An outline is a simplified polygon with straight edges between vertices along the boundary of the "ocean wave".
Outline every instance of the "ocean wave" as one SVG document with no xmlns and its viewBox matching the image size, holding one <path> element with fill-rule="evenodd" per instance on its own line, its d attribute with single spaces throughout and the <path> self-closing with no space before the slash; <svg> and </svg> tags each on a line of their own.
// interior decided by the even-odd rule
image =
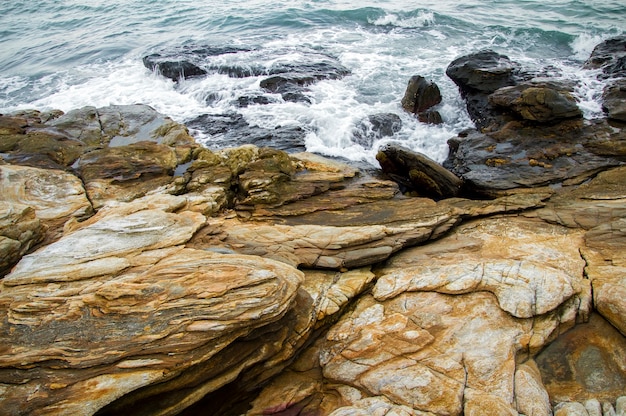
<svg viewBox="0 0 626 416">
<path fill-rule="evenodd" d="M 435 25 L 435 14 L 431 11 L 418 11 L 416 15 L 412 14 L 405 14 L 389 13 L 374 19 L 368 19 L 369 23 L 376 26 L 392 26 L 404 28 L 420 28 Z"/>
</svg>

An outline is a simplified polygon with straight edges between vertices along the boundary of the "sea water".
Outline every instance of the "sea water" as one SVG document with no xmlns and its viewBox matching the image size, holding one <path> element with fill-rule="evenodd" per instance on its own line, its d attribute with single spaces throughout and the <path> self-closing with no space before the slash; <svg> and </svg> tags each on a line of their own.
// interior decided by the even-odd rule
<svg viewBox="0 0 626 416">
<path fill-rule="evenodd" d="M 457 57 L 488 48 L 503 54 L 527 69 L 534 70 L 577 82 L 575 94 L 587 119 L 602 116 L 599 100 L 604 84 L 596 79 L 596 72 L 581 69 L 595 45 L 608 38 L 624 34 L 626 27 L 626 3 L 622 0 L 471 0 L 381 1 L 321 0 L 245 1 L 109 0 L 11 1 L 0 1 L 0 114 L 29 108 L 70 110 L 86 106 L 144 103 L 183 124 L 203 114 L 241 114 L 249 125 L 270 128 L 278 126 L 298 126 L 306 132 L 306 150 L 374 164 L 377 147 L 393 140 L 442 162 L 448 151 L 447 140 L 472 125 L 455 85 L 444 75 L 447 65 Z M 306 88 L 307 102 L 286 101 L 276 95 L 268 104 L 236 105 L 236 98 L 248 94 L 269 94 L 259 88 L 263 75 L 239 78 L 217 73 L 175 82 L 148 70 L 141 61 L 144 56 L 185 47 L 239 47 L 242 52 L 214 57 L 244 66 L 301 60 L 303 51 L 315 51 L 331 56 L 351 72 L 346 77 L 319 81 Z M 424 125 L 402 110 L 400 103 L 410 76 L 421 75 L 438 84 L 444 100 L 438 109 L 444 120 L 443 125 Z M 390 137 L 378 138 L 371 147 L 353 141 L 355 126 L 371 114 L 394 113 L 402 119 L 402 129 Z M 209 147 L 214 137 L 196 132 L 197 138 Z"/>
</svg>

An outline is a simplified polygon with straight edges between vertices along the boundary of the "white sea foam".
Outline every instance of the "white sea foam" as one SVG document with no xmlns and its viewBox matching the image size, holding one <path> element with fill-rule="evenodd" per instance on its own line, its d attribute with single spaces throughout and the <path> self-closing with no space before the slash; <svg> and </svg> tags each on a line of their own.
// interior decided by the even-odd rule
<svg viewBox="0 0 626 416">
<path fill-rule="evenodd" d="M 422 11 L 416 16 L 403 16 L 393 13 L 389 13 L 376 19 L 368 19 L 369 23 L 378 26 L 394 26 L 404 28 L 419 28 L 431 25 L 433 25 L 435 21 L 435 17 L 433 11 Z"/>
<path fill-rule="evenodd" d="M 259 0 L 237 6 L 217 5 L 209 20 L 200 19 L 195 28 L 193 19 L 176 20 L 175 2 L 164 0 L 159 10 L 145 3 L 145 14 L 129 17 L 136 25 L 130 41 L 124 43 L 120 37 L 118 45 L 133 44 L 119 53 L 113 48 L 92 61 L 86 58 L 80 44 L 71 44 L 67 60 L 53 61 L 67 66 L 52 69 L 44 65 L 25 75 L 33 64 L 33 59 L 26 59 L 21 68 L 0 77 L 0 113 L 29 108 L 70 110 L 88 105 L 100 107 L 112 104 L 145 103 L 180 122 L 187 122 L 203 114 L 241 114 L 250 125 L 271 129 L 277 126 L 297 125 L 305 130 L 307 150 L 376 163 L 375 154 L 378 146 L 394 141 L 441 161 L 446 157 L 448 149 L 446 142 L 461 130 L 472 126 L 456 86 L 445 74 L 446 66 L 457 57 L 486 48 L 508 55 L 525 69 L 551 72 L 555 77 L 577 82 L 574 93 L 586 118 L 602 117 L 600 98 L 604 84 L 596 79 L 596 72 L 580 69 L 596 44 L 609 37 L 623 32 L 614 28 L 597 28 L 598 21 L 571 21 L 563 31 L 552 36 L 553 27 L 541 29 L 544 7 L 562 20 L 554 4 L 532 5 L 537 12 L 515 24 L 507 22 L 508 14 L 491 13 L 490 5 L 478 2 L 462 5 L 449 1 L 425 2 L 418 11 L 412 2 L 401 1 L 388 4 L 334 0 L 307 3 L 306 21 L 281 24 L 275 17 L 289 9 L 299 10 L 302 2 L 289 0 L 288 7 L 262 6 Z M 154 74 L 142 66 L 141 57 L 148 53 L 186 45 L 194 46 L 216 45 L 250 47 L 249 51 L 206 57 L 202 63 L 209 67 L 226 66 L 254 70 L 274 68 L 279 65 L 304 63 L 312 53 L 329 54 L 351 71 L 342 79 L 321 81 L 309 86 L 304 93 L 312 103 L 290 102 L 259 88 L 263 75 L 240 78 L 215 73 L 177 83 Z M 437 108 L 445 123 L 437 126 L 423 124 L 402 109 L 399 103 L 411 75 L 421 75 L 437 83 L 443 96 L 443 103 Z M 402 119 L 402 128 L 391 137 L 377 138 L 370 149 L 353 142 L 354 127 L 371 115 L 394 113 Z M 93 41 L 84 47 L 90 52 L 97 41 L 118 32 L 118 24 L 93 28 Z M 270 104 L 239 106 L 239 97 L 267 97 Z M 578 30 L 570 46 L 562 42 Z M 489 22 L 476 21 L 489 13 Z M 272 25 L 260 26 L 271 16 Z M 319 20 L 314 13 L 316 8 L 320 9 Z M 168 13 L 170 20 L 158 19 Z M 377 15 L 364 21 L 370 12 Z M 335 17 L 328 10 L 340 12 Z M 185 14 L 191 17 L 193 9 Z"/>
</svg>

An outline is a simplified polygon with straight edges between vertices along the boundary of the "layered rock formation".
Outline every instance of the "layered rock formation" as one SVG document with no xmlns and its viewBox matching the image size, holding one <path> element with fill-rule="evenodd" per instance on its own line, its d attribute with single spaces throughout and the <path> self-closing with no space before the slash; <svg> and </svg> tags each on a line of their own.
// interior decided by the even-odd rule
<svg viewBox="0 0 626 416">
<path fill-rule="evenodd" d="M 491 131 L 469 132 L 452 142 L 453 193 L 426 197 L 423 187 L 405 195 L 398 184 L 386 177 L 314 155 L 248 146 L 214 151 L 198 146 L 183 127 L 143 105 L 81 109 L 67 114 L 30 112 L 0 118 L 1 165 L 0 242 L 0 407 L 6 415 L 173 415 L 177 414 L 256 415 L 591 415 L 623 412 L 626 405 L 626 316 L 624 271 L 626 200 L 623 127 L 576 118 L 537 120 L 539 100 L 518 100 L 529 88 L 499 91 L 490 102 L 511 107 L 511 113 L 497 115 L 510 120 Z M 515 74 L 502 63 L 505 88 Z M 531 120 L 520 110 L 532 101 Z M 425 168 L 412 165 L 414 178 Z"/>
</svg>

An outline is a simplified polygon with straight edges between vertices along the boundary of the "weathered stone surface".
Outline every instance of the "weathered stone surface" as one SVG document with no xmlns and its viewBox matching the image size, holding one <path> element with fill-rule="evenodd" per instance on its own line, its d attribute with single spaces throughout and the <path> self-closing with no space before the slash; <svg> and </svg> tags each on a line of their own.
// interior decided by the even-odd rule
<svg viewBox="0 0 626 416">
<path fill-rule="evenodd" d="M 171 147 L 146 141 L 118 147 L 109 147 L 84 154 L 76 164 L 76 171 L 85 183 L 85 188 L 95 208 L 100 208 L 111 200 L 127 202 L 144 195 L 149 191 L 168 184 L 172 181 L 174 171 L 178 162 L 175 151 Z"/>
<path fill-rule="evenodd" d="M 549 85 L 536 84 L 532 83 L 523 83 L 518 85 L 509 87 L 504 87 L 499 89 L 489 96 L 489 102 L 494 105 L 499 106 L 514 113 L 523 119 L 540 123 L 553 122 L 569 118 L 582 117 L 582 113 L 578 106 L 574 97 L 566 89 L 556 89 Z"/>
<path fill-rule="evenodd" d="M 565 402 L 567 403 L 562 403 L 555 407 L 555 411 L 554 416 L 589 416 L 585 408 L 581 403 L 575 402 Z"/>
<path fill-rule="evenodd" d="M 588 231 L 585 237 L 586 244 L 589 249 L 584 251 L 587 262 L 586 273 L 592 283 L 594 291 L 594 304 L 597 310 L 622 333 L 626 336 L 626 218 L 621 218 L 614 221 L 602 224 Z"/>
<path fill-rule="evenodd" d="M 626 380 L 626 339 L 599 315 L 592 314 L 588 323 L 580 324 L 562 335 L 549 345 L 537 356 L 536 361 L 541 372 L 543 381 L 553 404 L 563 402 L 582 402 L 589 399 L 596 399 L 613 403 L 622 395 Z"/>
<path fill-rule="evenodd" d="M 35 245 L 43 239 L 46 228 L 35 215 L 35 211 L 29 206 L 4 201 L 0 201 L 0 277 Z"/>
<path fill-rule="evenodd" d="M 544 386 L 541 378 L 541 374 L 534 360 L 530 360 L 517 366 L 515 377 L 515 391 L 516 407 L 518 412 L 523 415 L 542 416 L 552 416 L 552 408 L 548 394 Z"/>
<path fill-rule="evenodd" d="M 438 199 L 456 196 L 460 193 L 463 181 L 440 165 L 425 155 L 401 146 L 391 144 L 381 147 L 376 156 L 383 171 L 396 181 L 421 195 L 431 197 Z"/>
<path fill-rule="evenodd" d="M 354 268 L 382 261 L 400 249 L 440 237 L 463 218 L 490 213 L 514 211 L 540 205 L 544 195 L 531 195 L 523 197 L 504 198 L 492 204 L 457 199 L 436 203 L 429 199 L 421 198 L 373 201 L 355 204 L 351 196 L 345 201 L 332 201 L 338 205 L 309 213 L 297 211 L 298 215 L 290 217 L 289 205 L 272 210 L 263 207 L 262 214 L 274 213 L 275 217 L 259 218 L 255 221 L 246 221 L 237 218 L 209 220 L 208 225 L 194 240 L 194 244 L 213 244 L 245 254 L 259 255 L 283 261 L 295 266 L 336 269 Z M 325 198 L 333 195 L 328 193 Z"/>
<path fill-rule="evenodd" d="M 626 168 L 622 167 L 602 172 L 591 180 L 578 186 L 567 187 L 560 190 L 547 202 L 545 207 L 530 215 L 536 215 L 548 222 L 563 225 L 567 227 L 589 230 L 603 224 L 612 222 L 620 218 L 626 217 Z"/>
<path fill-rule="evenodd" d="M 380 301 L 392 298 L 408 291 L 436 291 L 441 293 L 454 294 L 487 291 L 495 295 L 501 308 L 517 318 L 530 318 L 552 311 L 574 295 L 588 296 L 586 285 L 583 280 L 584 262 L 578 251 L 582 243 L 582 233 L 559 227 L 545 225 L 540 221 L 500 218 L 488 221 L 472 222 L 457 227 L 454 231 L 454 238 L 445 238 L 425 246 L 409 249 L 395 256 L 381 272 L 373 292 L 374 297 Z"/>
<path fill-rule="evenodd" d="M 492 295 L 480 292 L 455 297 L 431 292 L 405 293 L 381 303 L 368 296 L 361 298 L 353 312 L 344 316 L 327 334 L 328 344 L 320 354 L 324 377 L 334 383 L 343 383 L 357 388 L 372 396 L 383 395 L 396 404 L 431 413 L 459 415 L 465 407 L 465 412 L 482 412 L 489 415 L 489 409 L 506 409 L 513 413 L 515 362 L 516 356 L 530 348 L 529 342 L 537 342 L 534 348 L 540 347 L 562 325 L 572 325 L 577 307 L 565 312 L 532 320 L 521 320 L 512 317 L 499 308 Z"/>
<path fill-rule="evenodd" d="M 185 127 L 162 115 L 148 105 L 136 104 L 134 105 L 113 105 L 101 108 L 87 107 L 71 111 L 46 123 L 46 127 L 51 128 L 71 138 L 82 142 L 93 149 L 108 145 L 112 146 L 125 145 L 142 141 L 154 141 L 158 143 L 170 145 L 188 146 L 194 143 L 193 139 L 187 134 Z"/>
<path fill-rule="evenodd" d="M 511 124 L 497 132 L 489 133 L 471 132 L 450 142 L 451 152 L 443 165 L 464 180 L 469 190 L 493 195 L 503 190 L 524 187 L 535 187 L 558 183 L 579 183 L 602 170 L 621 165 L 621 150 L 615 146 L 624 141 L 625 130 L 614 129 L 604 121 L 586 122 L 579 120 L 572 120 L 549 126 L 540 127 Z"/>
<path fill-rule="evenodd" d="M 65 221 L 72 217 L 82 218 L 91 214 L 92 206 L 85 193 L 82 182 L 75 176 L 66 172 L 57 170 L 41 169 L 23 166 L 9 165 L 0 165 L 0 193 L 4 201 L 30 206 L 35 210 L 37 218 L 52 222 L 60 220 Z"/>
<path fill-rule="evenodd" d="M 26 256 L 1 283 L 0 300 L 3 325 L 0 332 L 5 347 L 0 356 L 0 377 L 3 389 L 2 406 L 7 414 L 22 414 L 35 411 L 39 414 L 66 413 L 88 415 L 126 394 L 141 388 L 136 398 L 159 394 L 160 410 L 146 408 L 146 414 L 170 414 L 181 410 L 200 398 L 199 391 L 209 392 L 234 379 L 242 369 L 256 361 L 221 368 L 222 376 L 214 379 L 198 369 L 210 367 L 211 359 L 232 342 L 258 328 L 280 319 L 291 306 L 303 278 L 300 272 L 284 264 L 258 258 L 187 249 L 183 245 L 205 221 L 204 215 L 187 212 L 178 214 L 166 212 L 185 205 L 184 198 L 168 197 L 156 208 L 143 209 L 140 203 L 104 210 L 58 241 Z M 266 357 L 277 352 L 274 346 L 263 352 Z M 198 390 L 184 390 L 193 384 Z M 151 384 L 160 386 L 150 391 Z"/>
<path fill-rule="evenodd" d="M 396 414 L 419 415 L 550 414 L 550 404 L 596 398 L 618 408 L 614 392 L 624 387 L 621 345 L 626 338 L 607 323 L 595 335 L 563 333 L 588 319 L 593 298 L 596 308 L 617 327 L 622 325 L 625 195 L 625 168 L 605 169 L 624 160 L 626 141 L 616 123 L 568 121 L 539 129 L 534 121 L 515 122 L 498 131 L 486 132 L 493 154 L 510 151 L 515 163 L 545 168 L 563 157 L 579 158 L 582 169 L 541 182 L 544 170 L 522 178 L 524 190 L 510 172 L 511 187 L 477 189 L 496 199 L 432 199 L 401 196 L 398 184 L 375 173 L 310 154 L 293 154 L 252 146 L 213 151 L 195 145 L 183 127 L 140 106 L 124 112 L 117 108 L 85 110 L 88 120 L 58 117 L 62 122 L 44 129 L 80 144 L 81 162 L 72 163 L 78 171 L 89 156 L 117 159 L 110 171 L 84 170 L 86 182 L 106 181 L 127 187 L 101 200 L 95 216 L 64 214 L 57 241 L 25 256 L 0 284 L 0 408 L 11 414 L 214 414 Z M 0 122 L 7 133 L 7 152 L 16 152 L 25 137 L 52 119 L 32 111 Z M 5 234 L 16 243 L 50 221 L 37 216 L 37 201 L 9 215 Z M 130 194 L 143 177 L 166 177 L 165 185 Z M 569 355 L 558 349 L 554 363 L 545 357 L 554 342 L 582 349 Z M 134 150 L 149 150 L 134 169 Z M 563 383 L 581 397 L 564 393 Z M 0 164 L 10 170 L 31 168 Z M 495 156 L 488 165 L 503 165 Z M 53 163 L 69 163 L 69 156 Z M 517 140 L 520 149 L 508 148 Z"/>
</svg>

